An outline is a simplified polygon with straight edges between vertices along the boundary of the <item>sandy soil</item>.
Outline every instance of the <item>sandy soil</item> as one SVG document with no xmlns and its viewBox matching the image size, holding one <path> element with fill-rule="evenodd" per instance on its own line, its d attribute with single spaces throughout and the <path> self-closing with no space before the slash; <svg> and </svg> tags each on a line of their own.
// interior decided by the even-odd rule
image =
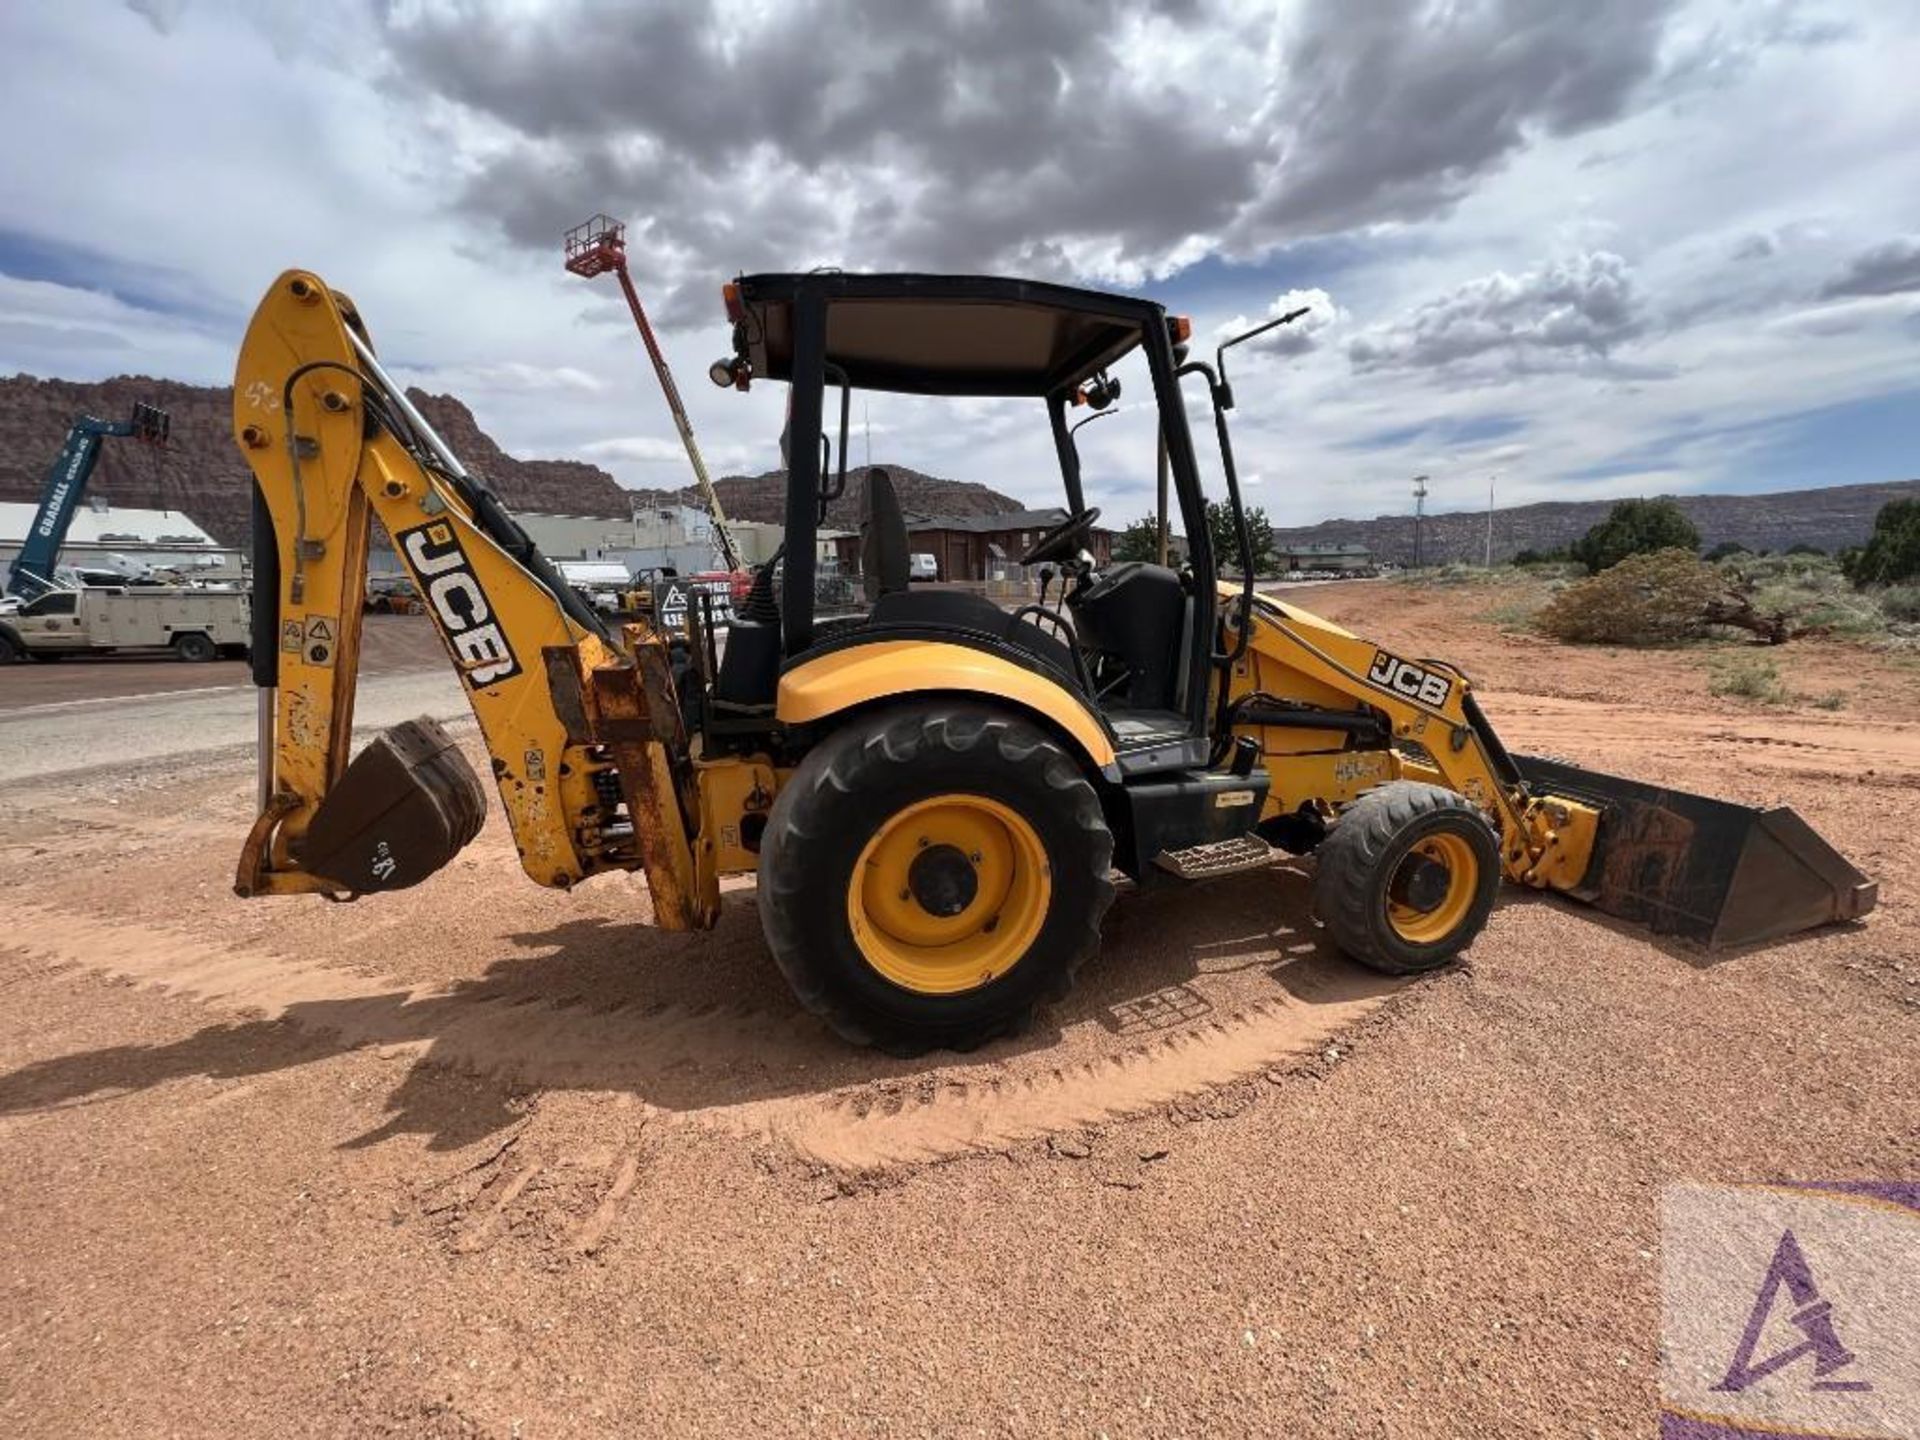
<svg viewBox="0 0 1920 1440">
<path fill-rule="evenodd" d="M 973 1055 L 902 1062 L 844 1049 L 794 1008 L 763 953 L 748 891 L 733 892 L 714 935 L 675 938 L 643 929 L 645 890 L 613 876 L 562 897 L 522 881 L 498 816 L 461 860 L 415 892 L 353 904 L 235 901 L 226 888 L 250 805 L 244 768 L 200 758 L 0 788 L 0 1420 L 10 1434 L 588 1435 L 593 1434 L 1646 1435 L 1654 1408 L 1659 1186 L 1677 1179 L 1914 1175 L 1920 1156 L 1920 948 L 1910 887 L 1920 795 L 1915 671 L 1859 649 L 1795 650 L 1783 667 L 1796 690 L 1850 692 L 1845 710 L 1763 709 L 1708 697 L 1700 654 L 1576 653 L 1463 620 L 1458 597 L 1395 585 L 1318 587 L 1301 602 L 1406 651 L 1467 665 L 1509 743 L 1740 800 L 1791 802 L 1883 884 L 1882 908 L 1864 925 L 1712 958 L 1624 930 L 1556 901 L 1510 893 L 1464 967 L 1411 985 L 1388 984 L 1320 950 L 1300 868 L 1190 891 L 1124 895 L 1079 991 L 1029 1035 Z"/>
</svg>

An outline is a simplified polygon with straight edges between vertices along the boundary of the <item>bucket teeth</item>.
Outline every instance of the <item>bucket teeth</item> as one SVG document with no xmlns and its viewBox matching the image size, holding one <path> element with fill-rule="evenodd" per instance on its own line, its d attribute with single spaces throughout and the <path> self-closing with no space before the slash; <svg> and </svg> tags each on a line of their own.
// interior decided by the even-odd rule
<svg viewBox="0 0 1920 1440">
<path fill-rule="evenodd" d="M 1712 946 L 1751 944 L 1866 915 L 1877 903 L 1877 888 L 1790 808 L 1759 809 L 1634 781 L 1535 757 L 1514 757 L 1535 795 L 1561 795 L 1593 805 L 1603 813 L 1586 873 L 1570 892 L 1609 914 Z"/>
</svg>

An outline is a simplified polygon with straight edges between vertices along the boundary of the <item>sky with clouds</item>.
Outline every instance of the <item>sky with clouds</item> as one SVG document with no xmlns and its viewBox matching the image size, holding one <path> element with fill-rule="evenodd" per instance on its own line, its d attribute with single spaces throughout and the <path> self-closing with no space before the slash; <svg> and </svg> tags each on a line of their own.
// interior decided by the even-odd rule
<svg viewBox="0 0 1920 1440">
<path fill-rule="evenodd" d="M 1236 354 L 1235 448 L 1253 500 L 1281 523 L 1406 510 L 1411 475 L 1430 475 L 1434 510 L 1479 507 L 1495 475 L 1500 501 L 1779 488 L 1920 476 L 1920 8 L 1904 0 L 1294 0 L 1290 3 L 816 0 L 620 3 L 610 0 L 382 0 L 326 6 L 203 0 L 69 0 L 0 6 L 0 125 L 13 140 L 0 167 L 0 373 L 225 380 L 252 303 L 281 268 L 305 265 L 356 297 L 386 361 L 412 383 L 459 394 L 511 452 L 595 459 L 632 486 L 684 484 L 685 462 L 613 284 L 562 272 L 560 232 L 600 209 L 627 220 L 631 258 L 716 473 L 776 466 L 782 387 L 717 392 L 701 377 L 728 345 L 718 286 L 733 273 L 828 266 L 1018 273 L 1153 294 L 1212 340 L 1301 304 L 1307 317 Z M 889 460 L 1054 504 L 1059 480 L 1038 401 L 926 401 L 881 395 L 855 407 L 854 459 Z M 1144 378 L 1124 371 L 1121 413 L 1082 435 L 1091 497 L 1122 521 L 1151 505 L 1154 457 Z"/>
</svg>

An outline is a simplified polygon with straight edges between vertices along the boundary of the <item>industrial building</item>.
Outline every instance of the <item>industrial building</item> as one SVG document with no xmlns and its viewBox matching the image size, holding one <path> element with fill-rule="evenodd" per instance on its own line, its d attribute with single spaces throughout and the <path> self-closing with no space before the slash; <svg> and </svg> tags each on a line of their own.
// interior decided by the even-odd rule
<svg viewBox="0 0 1920 1440">
<path fill-rule="evenodd" d="M 1325 543 L 1283 545 L 1276 543 L 1271 552 L 1270 567 L 1281 572 L 1296 571 L 1329 571 L 1345 573 L 1372 569 L 1376 561 L 1366 545 Z"/>
<path fill-rule="evenodd" d="M 554 560 L 617 562 L 636 578 L 666 568 L 685 575 L 714 570 L 721 564 L 714 542 L 711 517 L 697 506 L 674 504 L 637 504 L 629 519 L 516 511 L 515 518 L 545 555 Z M 772 523 L 732 520 L 728 528 L 742 564 L 749 567 L 766 563 L 780 546 L 782 527 Z M 376 576 L 400 573 L 401 568 L 385 536 L 377 532 L 368 571 Z M 836 561 L 836 543 L 847 533 L 822 529 L 818 536 L 820 560 L 828 565 Z"/>
<path fill-rule="evenodd" d="M 1050 508 L 976 516 L 954 517 L 907 516 L 906 525 L 911 553 L 934 555 L 940 582 L 979 582 L 1021 579 L 1019 559 L 1040 536 L 1069 517 L 1064 509 Z M 842 570 L 850 575 L 859 569 L 859 536 L 850 534 L 834 542 Z M 1098 527 L 1089 534 L 1086 547 L 1100 566 L 1110 563 L 1113 531 Z"/>
<path fill-rule="evenodd" d="M 208 532 L 180 511 L 111 506 L 104 498 L 92 497 L 75 512 L 59 557 L 61 566 L 139 576 L 153 570 L 174 570 L 189 573 L 193 578 L 220 581 L 238 580 L 244 571 L 240 551 L 220 545 Z M 0 502 L 0 575 L 4 575 L 23 546 L 39 506 L 29 502 Z"/>
</svg>

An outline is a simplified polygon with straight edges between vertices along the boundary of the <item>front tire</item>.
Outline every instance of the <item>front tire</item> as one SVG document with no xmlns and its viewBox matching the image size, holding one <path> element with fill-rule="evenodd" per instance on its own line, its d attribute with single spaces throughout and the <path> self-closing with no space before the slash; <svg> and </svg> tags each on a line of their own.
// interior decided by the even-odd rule
<svg viewBox="0 0 1920 1440">
<path fill-rule="evenodd" d="M 845 1039 L 907 1056 L 942 1047 L 964 1051 L 1027 1026 L 1036 1007 L 1065 996 L 1080 965 L 1098 948 L 1100 922 L 1112 899 L 1112 841 L 1097 795 L 1072 756 L 1046 732 L 1023 718 L 973 702 L 938 700 L 854 719 L 808 754 L 775 802 L 760 854 L 758 902 L 768 945 L 799 1000 Z"/>
<path fill-rule="evenodd" d="M 1501 875 L 1498 837 L 1482 813 L 1460 794 L 1434 785 L 1400 781 L 1369 791 L 1345 810 L 1317 852 L 1313 907 L 1337 947 L 1352 958 L 1387 975 L 1408 975 L 1436 969 L 1454 959 L 1482 930 L 1492 909 Z"/>
</svg>

